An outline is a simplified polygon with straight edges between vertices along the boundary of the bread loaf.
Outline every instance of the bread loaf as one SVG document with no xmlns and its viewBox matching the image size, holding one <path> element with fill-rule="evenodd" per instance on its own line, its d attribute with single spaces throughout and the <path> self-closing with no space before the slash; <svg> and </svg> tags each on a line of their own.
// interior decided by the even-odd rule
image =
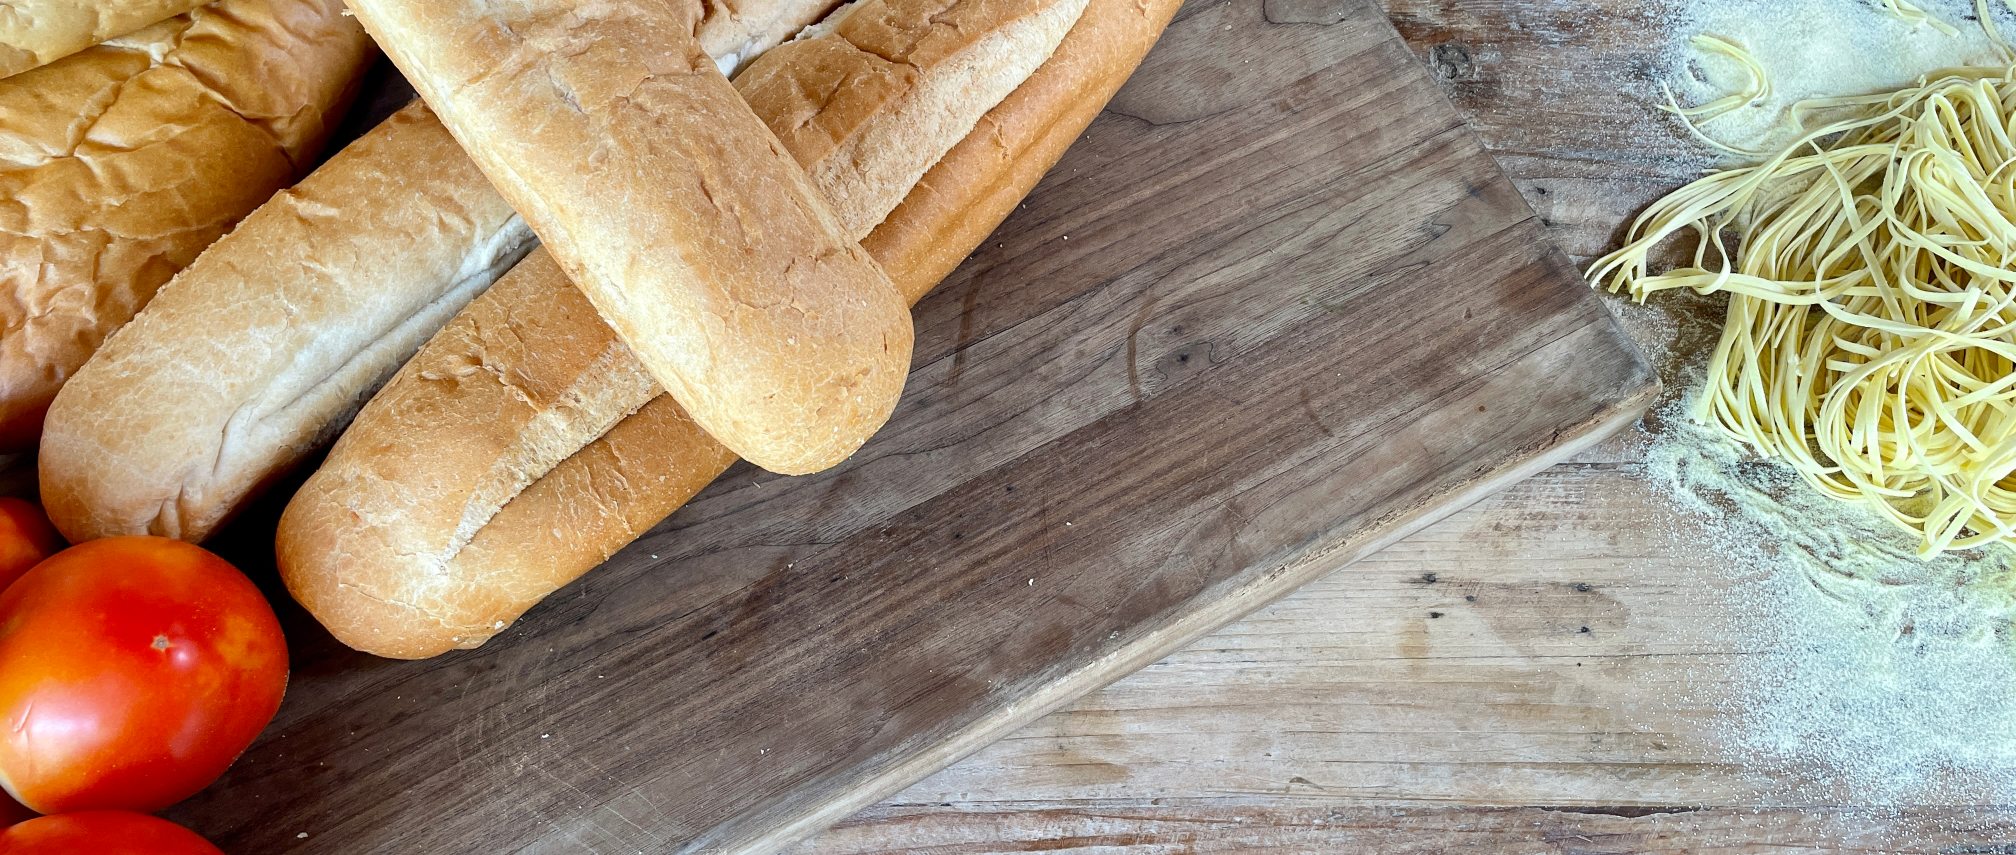
<svg viewBox="0 0 2016 855">
<path fill-rule="evenodd" d="M 208 0 L 11 0 L 0 7 L 0 79 L 23 72 L 197 8 Z"/>
<path fill-rule="evenodd" d="M 353 434 L 346 436 L 288 509 L 281 523 L 278 548 L 283 578 L 294 595 L 347 645 L 381 655 L 413 659 L 482 644 L 540 600 L 603 561 L 689 499 L 735 460 L 733 453 L 710 437 L 671 397 L 659 396 L 525 488 L 473 533 L 459 550 L 429 554 L 423 561 L 399 554 L 367 525 L 345 517 L 353 506 L 385 507 L 385 498 L 440 483 L 438 469 L 416 480 L 382 469 L 387 481 L 371 483 L 371 460 L 400 429 L 423 431 L 412 442 L 442 454 L 465 447 L 449 430 L 426 430 L 425 413 L 402 413 L 370 427 L 378 402 L 368 406 Z M 864 242 L 905 272 L 895 285 L 914 303 L 950 269 L 937 259 L 962 257 L 1008 215 L 1117 90 L 1174 14 L 1178 0 L 1093 0 L 1050 58 L 945 155 Z M 773 127 L 788 141 L 788 127 L 772 117 Z"/>
<path fill-rule="evenodd" d="M 544 0 L 497 4 L 474 0 L 353 0 L 352 8 L 497 188 L 540 236 L 543 245 L 656 378 L 713 434 L 757 464 L 785 473 L 817 472 L 845 458 L 888 418 L 906 376 L 911 340 L 908 312 L 878 267 L 844 234 L 811 182 L 691 37 L 697 4 L 668 0 L 610 3 Z"/>
<path fill-rule="evenodd" d="M 367 409 L 318 474 L 296 497 L 296 508 L 341 507 L 337 520 L 373 520 L 364 530 L 340 530 L 368 540 L 368 546 L 346 546 L 345 572 L 354 591 L 374 568 L 381 571 L 378 588 L 390 590 L 433 577 L 411 567 L 449 559 L 513 496 L 662 392 L 653 378 L 546 253 L 536 252 L 432 341 Z M 818 181 L 855 242 L 900 201 L 924 170 L 1049 56 L 1083 8 L 1084 0 L 868 0 L 846 11 L 846 22 L 778 48 L 755 62 L 735 83 Z M 427 483 L 426 491 L 407 489 L 408 482 Z"/>
<path fill-rule="evenodd" d="M 150 305 L 109 340 L 56 397 L 44 428 L 39 463 L 47 511 L 72 541 L 123 534 L 153 534 L 200 542 L 281 473 L 340 431 L 356 410 L 416 348 L 523 255 L 533 242 L 530 232 L 425 106 L 416 102 L 356 141 L 295 187 L 272 198 L 162 289 Z M 714 4 L 697 24 L 697 39 L 749 57 L 788 38 L 830 3 L 826 0 L 772 0 L 762 3 Z"/>
<path fill-rule="evenodd" d="M 751 61 L 795 36 L 833 11 L 840 0 L 820 0 L 813 2 L 798 0 L 742 0 L 736 3 L 703 3 L 693 36 L 704 52 L 713 57 L 721 73 L 732 78 Z"/>
<path fill-rule="evenodd" d="M 275 196 L 180 273 L 130 324 L 118 331 L 58 394 L 48 414 L 38 460 L 45 508 L 71 542 L 124 534 L 151 534 L 197 541 L 214 531 L 247 496 L 329 438 L 420 344 L 531 248 L 532 235 L 422 105 L 415 103 L 351 145 L 298 185 Z"/>
<path fill-rule="evenodd" d="M 1181 6 L 1181 0 L 1090 0 L 1085 12 L 1049 61 L 980 122 L 919 181 L 914 189 L 862 243 L 884 269 L 907 301 L 913 304 L 950 274 L 1008 217 L 1100 113 L 1142 61 Z"/>
<path fill-rule="evenodd" d="M 236 222 L 311 165 L 370 54 L 368 41 L 337 0 L 226 0 L 0 82 L 0 196 L 9 202 L 0 208 L 0 453 L 32 448 L 47 407 L 58 389 L 111 332 L 131 318 L 159 287 Z"/>
<path fill-rule="evenodd" d="M 735 86 L 822 190 L 850 240 L 858 242 L 885 218 L 933 164 L 1048 58 L 1084 9 L 1085 0 L 1039 3 L 1028 0 L 914 0 L 910 2 L 861 1 L 842 9 L 811 32 L 761 58 L 736 79 Z"/>
</svg>

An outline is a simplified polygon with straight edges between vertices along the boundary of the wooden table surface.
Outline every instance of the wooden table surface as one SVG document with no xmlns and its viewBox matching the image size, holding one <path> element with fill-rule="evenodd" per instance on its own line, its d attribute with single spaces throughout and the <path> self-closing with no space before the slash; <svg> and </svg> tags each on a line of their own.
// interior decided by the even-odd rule
<svg viewBox="0 0 2016 855">
<path fill-rule="evenodd" d="M 1648 433 L 1640 428 L 1530 479 L 1012 735 L 803 845 L 806 853 L 1045 851 L 1119 853 L 1254 851 L 1481 852 L 1883 851 L 2016 852 L 2016 810 L 1918 802 L 1907 796 L 1881 804 L 1787 792 L 1775 772 L 1745 762 L 1705 704 L 1720 671 L 1758 652 L 1715 628 L 1735 598 L 1703 522 L 1675 512 L 1647 472 Z M 1702 153 L 1642 97 L 1671 25 L 1646 0 L 1383 0 L 1391 18 L 1573 258 L 1602 252 L 1643 204 L 1699 173 Z"/>
</svg>

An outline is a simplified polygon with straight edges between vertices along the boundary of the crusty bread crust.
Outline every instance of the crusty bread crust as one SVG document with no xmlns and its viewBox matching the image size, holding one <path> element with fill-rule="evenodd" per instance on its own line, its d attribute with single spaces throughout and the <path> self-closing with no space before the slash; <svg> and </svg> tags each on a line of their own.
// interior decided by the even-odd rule
<svg viewBox="0 0 2016 855">
<path fill-rule="evenodd" d="M 603 561 L 688 500 L 735 461 L 733 453 L 713 439 L 668 396 L 659 396 L 517 494 L 442 563 L 425 566 L 402 558 L 349 515 L 356 500 L 376 502 L 375 493 L 340 490 L 337 472 L 369 464 L 368 436 L 391 437 L 393 428 L 425 429 L 410 417 L 375 428 L 363 428 L 377 401 L 360 417 L 359 440 L 346 436 L 286 511 L 279 533 L 279 562 L 290 591 L 344 642 L 365 651 L 396 658 L 420 658 L 481 644 L 546 596 Z M 877 259 L 906 260 L 897 286 L 912 303 L 945 275 L 935 259 L 961 258 L 1004 218 L 1119 88 L 1180 5 L 1178 0 L 1092 0 L 1052 56 L 942 158 L 863 244 L 878 247 Z M 543 292 L 552 298 L 567 293 L 557 268 L 548 268 Z M 446 431 L 416 443 L 440 453 L 454 441 Z"/>
<path fill-rule="evenodd" d="M 692 38 L 694 3 L 669 0 L 611 3 L 538 0 L 499 5 L 479 0 L 351 0 L 354 11 L 507 200 L 521 213 L 559 264 L 650 371 L 708 431 L 760 466 L 791 474 L 819 471 L 843 460 L 884 422 L 900 394 L 912 346 L 909 314 L 880 269 L 845 235 L 810 180 Z"/>
<path fill-rule="evenodd" d="M 369 56 L 369 42 L 337 0 L 225 0 L 35 70 L 0 80 L 0 198 L 10 202 L 0 208 L 0 453 L 33 448 L 46 410 L 58 389 L 110 333 L 131 318 L 160 286 L 235 223 L 311 164 Z"/>
<path fill-rule="evenodd" d="M 522 256 L 533 242 L 531 233 L 423 103 L 415 102 L 350 145 L 297 186 L 273 197 L 163 288 L 133 322 L 120 329 L 59 393 L 41 436 L 43 495 L 52 518 L 71 540 L 147 533 L 203 541 L 263 487 L 334 435 L 416 348 Z M 699 41 L 748 57 L 783 41 L 832 6 L 831 0 L 766 0 L 710 6 L 697 25 Z"/>
<path fill-rule="evenodd" d="M 799 0 L 739 0 L 734 3 L 718 2 L 702 4 L 694 37 L 704 51 L 713 58 L 721 73 L 732 78 L 753 60 L 787 41 L 815 22 L 825 17 L 839 5 L 840 0 L 818 0 L 814 2 Z"/>
<path fill-rule="evenodd" d="M 115 333 L 58 394 L 45 423 L 39 458 L 43 500 L 52 520 L 71 542 L 134 533 L 201 541 L 289 464 L 326 442 L 421 344 L 532 247 L 532 235 L 423 105 L 414 103 L 341 152 L 298 185 L 275 196 L 173 279 L 133 321 Z"/>
<path fill-rule="evenodd" d="M 395 480 L 426 480 L 433 488 L 420 493 L 389 488 L 372 476 L 339 485 L 351 513 L 392 520 L 376 533 L 386 554 L 431 566 L 449 561 L 498 510 L 528 485 L 663 392 L 648 372 L 547 253 L 537 252 L 426 347 L 353 428 L 371 454 L 364 469 Z M 848 240 L 857 241 L 900 201 L 924 170 L 1048 57 L 1084 8 L 1082 0 L 864 0 L 840 27 L 779 47 L 756 61 L 735 83 L 772 128 L 796 130 L 782 141 L 842 217 Z M 390 586 L 408 600 L 423 597 L 413 582 L 439 576 L 396 573 Z M 334 479 L 351 470 L 347 444 L 324 463 Z M 843 84 L 856 95 L 834 97 Z M 464 431 L 468 423 L 482 423 L 483 431 Z"/>
<path fill-rule="evenodd" d="M 921 179 L 901 204 L 862 242 L 912 305 L 953 271 L 1007 218 L 1104 108 L 1136 68 L 1181 6 L 1181 0 L 1091 0 L 1083 15 L 1050 60 L 981 121 Z"/>
<path fill-rule="evenodd" d="M 1085 9 L 1085 0 L 914 0 L 910 3 L 861 0 L 836 23 L 780 47 L 753 63 L 734 84 L 824 192 L 850 238 L 859 241 L 884 219 L 933 164 L 1046 60 Z"/>
<path fill-rule="evenodd" d="M 8 13 L 0 15 L 0 79 L 32 69 L 109 40 L 126 35 L 197 8 L 210 0 L 9 0 L 4 6 Z"/>
</svg>

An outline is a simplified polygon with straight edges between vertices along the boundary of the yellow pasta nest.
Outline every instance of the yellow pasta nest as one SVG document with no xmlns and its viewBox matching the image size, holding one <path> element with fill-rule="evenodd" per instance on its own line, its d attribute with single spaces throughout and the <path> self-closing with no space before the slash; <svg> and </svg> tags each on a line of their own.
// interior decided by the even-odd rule
<svg viewBox="0 0 2016 855">
<path fill-rule="evenodd" d="M 1810 129 L 1796 142 L 1755 166 L 1715 172 L 1658 201 L 1634 222 L 1627 245 L 1592 264 L 1588 276 L 1594 282 L 1639 298 L 1676 287 L 1731 295 L 1725 325 L 1694 413 L 1762 455 L 1786 461 L 1814 486 L 1840 499 L 1863 503 L 1920 537 L 1925 554 L 2016 538 L 2016 271 L 2016 69 L 1949 69 L 1891 95 L 1811 100 L 1794 109 L 1793 120 Z M 1653 276 L 1647 262 L 1653 247 L 1685 229 L 1700 237 L 1690 264 Z"/>
</svg>

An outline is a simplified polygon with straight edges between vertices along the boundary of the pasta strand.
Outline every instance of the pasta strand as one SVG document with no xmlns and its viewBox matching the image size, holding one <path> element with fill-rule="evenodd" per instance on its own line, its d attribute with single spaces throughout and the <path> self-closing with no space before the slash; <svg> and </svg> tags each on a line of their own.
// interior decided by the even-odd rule
<svg viewBox="0 0 2016 855">
<path fill-rule="evenodd" d="M 1639 300 L 1672 288 L 1730 295 L 1724 326 L 1692 415 L 1761 454 L 1784 461 L 1812 486 L 1835 498 L 1864 504 L 1919 539 L 1924 554 L 2016 540 L 2016 218 L 2016 69 L 1945 69 L 1898 93 L 1805 101 L 1792 112 L 1804 130 L 1797 140 L 1754 165 L 1714 172 L 1662 198 L 1634 221 L 1624 246 L 1591 264 L 1590 282 Z M 1750 87 L 1694 109 L 1671 107 L 1691 127 L 1746 102 L 1764 82 L 1759 68 Z M 1650 268 L 1654 248 L 1686 232 L 1698 238 L 1690 261 L 1655 275 Z M 1923 12 L 1898 0 L 1888 6 L 1906 19 Z M 1807 128 L 1807 116 L 1836 117 Z"/>
</svg>

